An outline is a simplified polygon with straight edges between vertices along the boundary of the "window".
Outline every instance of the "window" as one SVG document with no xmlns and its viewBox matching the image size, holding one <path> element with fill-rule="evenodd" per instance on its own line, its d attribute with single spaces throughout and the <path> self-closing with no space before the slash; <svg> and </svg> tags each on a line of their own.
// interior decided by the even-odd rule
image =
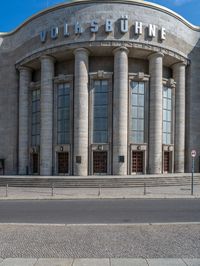
<svg viewBox="0 0 200 266">
<path fill-rule="evenodd" d="M 171 144 L 172 140 L 171 141 L 172 129 L 172 89 L 168 87 L 164 86 L 163 87 L 163 144 Z"/>
<path fill-rule="evenodd" d="M 32 110 L 31 117 L 32 115 L 31 124 L 31 142 L 32 146 L 35 146 L 40 145 L 40 89 L 36 89 L 32 91 Z"/>
<path fill-rule="evenodd" d="M 108 84 L 108 80 L 96 80 L 94 81 L 93 94 L 93 143 L 107 143 L 108 141 L 108 103 L 109 99 Z"/>
<path fill-rule="evenodd" d="M 70 121 L 70 84 L 68 83 L 60 83 L 62 84 L 58 84 L 57 95 L 57 143 L 60 144 L 69 144 L 70 142 L 70 128 L 71 130 Z"/>
<path fill-rule="evenodd" d="M 145 84 L 146 83 L 142 82 L 131 81 L 131 112 L 130 116 L 131 120 L 131 126 L 130 141 L 133 143 L 144 143 L 144 118 L 145 98 Z"/>
</svg>

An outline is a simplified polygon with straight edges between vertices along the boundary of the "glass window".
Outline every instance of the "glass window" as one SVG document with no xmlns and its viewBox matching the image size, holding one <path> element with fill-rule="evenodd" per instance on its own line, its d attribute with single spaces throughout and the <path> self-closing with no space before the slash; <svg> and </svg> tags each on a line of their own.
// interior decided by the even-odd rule
<svg viewBox="0 0 200 266">
<path fill-rule="evenodd" d="M 108 96 L 107 98 L 108 94 L 106 93 L 95 93 L 94 96 L 94 105 L 96 106 L 101 105 L 99 106 L 103 105 L 107 105 L 108 103 Z"/>
<path fill-rule="evenodd" d="M 107 136 L 108 132 L 106 131 L 95 131 L 93 137 L 93 142 L 96 143 L 106 143 L 108 138 L 108 134 Z"/>
<path fill-rule="evenodd" d="M 171 144 L 172 140 L 171 135 L 172 137 L 172 89 L 166 86 L 163 86 L 163 144 Z"/>
<path fill-rule="evenodd" d="M 68 83 L 62 83 L 58 85 L 57 90 L 57 143 L 60 144 L 69 144 L 70 142 L 70 132 L 71 128 L 70 123 L 70 84 Z"/>
<path fill-rule="evenodd" d="M 108 103 L 109 99 L 108 94 L 108 80 L 96 80 L 94 81 L 93 94 L 93 100 L 94 98 L 93 105 L 93 143 L 107 143 L 108 141 Z"/>
<path fill-rule="evenodd" d="M 138 82 L 132 81 L 131 84 L 131 126 L 130 139 L 132 143 L 144 143 L 144 122 L 145 94 L 145 83 L 143 82 Z"/>
<path fill-rule="evenodd" d="M 106 105 L 102 105 L 104 106 L 95 106 L 94 109 L 94 115 L 96 118 L 100 117 L 98 118 L 103 117 L 107 117 L 108 110 L 108 106 Z"/>
</svg>

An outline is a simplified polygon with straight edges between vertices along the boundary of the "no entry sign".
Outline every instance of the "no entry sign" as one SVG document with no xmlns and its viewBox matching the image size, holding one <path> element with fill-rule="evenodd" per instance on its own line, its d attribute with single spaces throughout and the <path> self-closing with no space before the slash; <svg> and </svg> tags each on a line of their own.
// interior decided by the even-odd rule
<svg viewBox="0 0 200 266">
<path fill-rule="evenodd" d="M 192 158 L 196 157 L 196 150 L 192 150 L 191 153 L 191 157 L 194 157 Z"/>
</svg>

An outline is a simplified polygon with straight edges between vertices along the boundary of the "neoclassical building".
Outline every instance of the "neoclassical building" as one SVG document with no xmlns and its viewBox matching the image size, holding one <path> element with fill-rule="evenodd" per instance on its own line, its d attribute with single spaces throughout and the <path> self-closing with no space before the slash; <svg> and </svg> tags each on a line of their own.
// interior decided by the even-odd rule
<svg viewBox="0 0 200 266">
<path fill-rule="evenodd" d="M 155 4 L 138 0 L 111 0 L 85 0 L 61 4 L 45 10 L 31 17 L 16 29 L 8 33 L 0 33 L 0 174 L 39 175 L 117 175 L 178 173 L 189 172 L 191 168 L 191 150 L 195 149 L 197 153 L 195 160 L 195 171 L 199 172 L 200 135 L 200 27 L 194 26 L 173 11 Z"/>
</svg>

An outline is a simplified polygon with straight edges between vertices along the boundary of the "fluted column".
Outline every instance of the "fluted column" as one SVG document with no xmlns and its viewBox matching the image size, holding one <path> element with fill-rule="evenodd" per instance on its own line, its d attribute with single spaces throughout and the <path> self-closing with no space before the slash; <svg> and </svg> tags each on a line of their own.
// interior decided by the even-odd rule
<svg viewBox="0 0 200 266">
<path fill-rule="evenodd" d="M 125 47 L 121 47 L 114 50 L 114 79 L 113 102 L 113 175 L 127 175 L 127 148 L 128 142 L 127 144 L 128 121 L 128 49 Z M 119 156 L 124 156 L 124 162 L 119 162 Z"/>
<path fill-rule="evenodd" d="M 29 158 L 28 154 L 29 134 L 28 136 L 29 116 L 29 87 L 31 80 L 32 71 L 30 68 L 26 67 L 20 67 L 19 70 L 19 76 L 20 74 L 19 81 L 19 140 L 18 159 L 19 163 L 18 174 L 21 175 L 26 175 L 28 171 L 28 164 L 29 166 L 28 158 Z"/>
<path fill-rule="evenodd" d="M 149 56 L 149 63 L 150 85 L 150 110 L 149 133 L 149 172 L 153 174 L 158 174 L 162 172 L 162 95 L 163 87 L 162 83 L 163 63 L 163 53 L 155 53 Z"/>
<path fill-rule="evenodd" d="M 174 169 L 176 173 L 183 173 L 184 171 L 185 157 L 185 72 L 186 64 L 182 62 L 173 65 L 173 77 L 176 83 L 175 98 L 175 140 L 174 142 L 175 146 Z"/>
<path fill-rule="evenodd" d="M 75 56 L 75 76 L 74 99 L 74 175 L 80 175 L 84 176 L 88 175 L 88 60 L 89 52 L 85 48 L 80 48 L 75 50 L 74 54 Z"/>
<path fill-rule="evenodd" d="M 42 56 L 41 59 L 41 125 L 40 148 L 40 175 L 48 176 L 52 175 L 52 156 L 53 134 L 53 88 L 54 66 L 54 58 L 50 56 Z"/>
</svg>

